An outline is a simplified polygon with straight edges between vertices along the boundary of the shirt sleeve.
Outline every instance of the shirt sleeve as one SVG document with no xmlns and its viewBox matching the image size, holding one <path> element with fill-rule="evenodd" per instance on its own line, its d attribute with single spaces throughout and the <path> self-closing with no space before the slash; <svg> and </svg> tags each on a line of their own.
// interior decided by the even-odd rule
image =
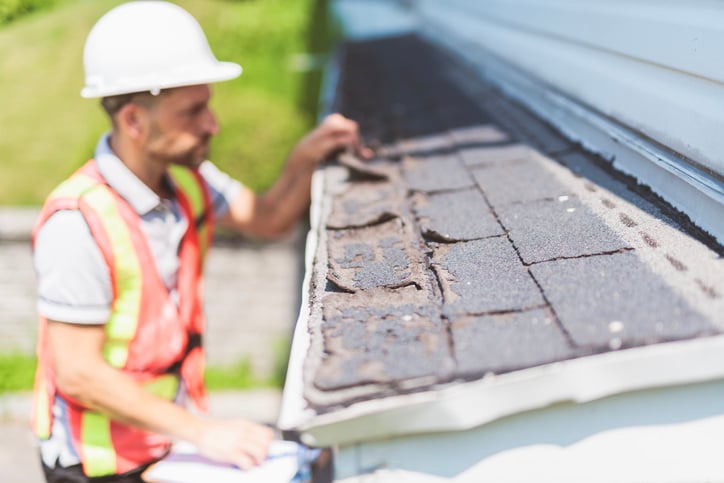
<svg viewBox="0 0 724 483">
<path fill-rule="evenodd" d="M 65 210 L 54 214 L 44 223 L 36 237 L 34 251 L 34 264 L 38 282 L 38 312 L 47 318 L 58 321 L 81 324 L 103 324 L 107 322 L 111 314 L 112 296 L 110 274 L 108 268 L 84 218 L 79 211 Z"/>
<path fill-rule="evenodd" d="M 242 184 L 217 168 L 214 164 L 209 161 L 204 161 L 199 168 L 199 172 L 210 188 L 211 201 L 214 211 L 215 217 L 218 218 L 222 217 L 228 213 L 230 205 L 239 194 L 242 188 Z"/>
</svg>

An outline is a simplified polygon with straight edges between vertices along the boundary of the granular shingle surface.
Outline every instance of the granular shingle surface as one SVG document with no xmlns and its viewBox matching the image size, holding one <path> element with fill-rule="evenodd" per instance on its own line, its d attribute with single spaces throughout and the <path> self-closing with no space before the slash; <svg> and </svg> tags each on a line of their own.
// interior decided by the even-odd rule
<svg viewBox="0 0 724 483">
<path fill-rule="evenodd" d="M 530 264 L 548 260 L 611 252 L 627 248 L 627 244 L 622 240 L 598 217 L 574 197 L 560 200 L 548 201 L 548 200 L 504 206 L 497 209 L 501 222 L 509 232 L 511 238 L 524 262 Z"/>
<path fill-rule="evenodd" d="M 517 310 L 540 305 L 544 303 L 541 293 L 525 268 L 521 263 L 514 249 L 505 237 L 487 239 L 456 243 L 450 246 L 441 246 L 434 251 L 433 264 L 443 290 L 444 307 L 443 312 L 448 315 L 471 314 L 481 314 L 489 312 Z"/>
<path fill-rule="evenodd" d="M 418 218 L 423 234 L 426 239 L 438 241 L 455 241 L 470 240 L 505 234 L 500 225 L 490 210 L 482 194 L 477 189 L 427 195 L 419 194 L 413 201 L 413 208 Z"/>
<path fill-rule="evenodd" d="M 616 254 L 548 262 L 532 266 L 531 271 L 554 307 L 563 325 L 577 345 L 594 347 L 600 349 L 626 347 L 687 338 L 717 332 L 716 328 L 644 266 L 634 253 L 616 253 Z"/>
<path fill-rule="evenodd" d="M 453 190 L 474 187 L 474 182 L 469 172 L 462 164 L 458 156 L 454 155 L 436 155 L 419 159 L 415 158 L 404 158 L 403 163 L 403 170 L 409 189 L 419 191 L 432 192 Z"/>
<path fill-rule="evenodd" d="M 499 374 L 519 369 L 570 358 L 574 355 L 574 351 L 549 310 L 543 309 L 537 309 L 526 311 L 492 315 L 463 317 L 452 321 L 452 336 L 459 373 L 465 377 L 479 377 L 487 373 Z"/>
<path fill-rule="evenodd" d="M 724 326 L 724 268 L 721 257 L 684 231 L 663 202 L 638 192 L 640 188 L 570 142 L 439 49 L 414 35 L 347 43 L 334 107 L 358 122 L 364 139 L 377 148 L 377 157 L 366 164 L 348 153 L 323 168 L 325 190 L 319 199 L 308 309 L 311 344 L 305 363 L 305 400 L 318 415 L 366 400 L 428 390 L 559 361 L 622 353 L 640 346 L 720 335 Z"/>
<path fill-rule="evenodd" d="M 557 180 L 541 163 L 541 157 L 530 159 L 497 164 L 493 166 L 473 170 L 473 175 L 477 184 L 494 207 L 506 204 L 516 203 L 546 199 L 556 199 L 561 196 L 570 195 L 570 190 Z"/>
</svg>

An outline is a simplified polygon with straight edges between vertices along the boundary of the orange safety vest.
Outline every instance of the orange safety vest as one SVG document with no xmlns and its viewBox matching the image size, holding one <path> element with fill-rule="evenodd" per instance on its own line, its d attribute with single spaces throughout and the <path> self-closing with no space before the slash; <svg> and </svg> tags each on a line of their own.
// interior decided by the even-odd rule
<svg viewBox="0 0 724 483">
<path fill-rule="evenodd" d="M 177 396 L 180 379 L 200 410 L 207 410 L 203 381 L 204 359 L 200 340 L 204 327 L 201 292 L 203 259 L 213 233 L 213 212 L 207 187 L 198 172 L 187 168 L 174 166 L 169 171 L 177 187 L 176 196 L 184 216 L 190 221 L 181 243 L 178 283 L 179 305 L 175 304 L 162 280 L 142 229 L 140 216 L 122 197 L 109 187 L 99 172 L 95 160 L 91 160 L 52 192 L 42 210 L 33 232 L 33 244 L 39 228 L 58 210 L 79 210 L 84 217 L 109 269 L 113 294 L 111 314 L 105 328 L 103 356 L 108 364 L 125 372 L 150 392 L 172 401 Z M 123 473 L 160 458 L 169 450 L 169 438 L 119 423 L 98 412 L 90 410 L 57 390 L 47 336 L 47 320 L 41 315 L 37 350 L 38 364 L 35 379 L 32 425 L 39 438 L 49 439 L 52 423 L 52 407 L 55 396 L 62 397 L 67 403 L 71 442 L 80 458 L 86 475 L 92 477 Z"/>
</svg>

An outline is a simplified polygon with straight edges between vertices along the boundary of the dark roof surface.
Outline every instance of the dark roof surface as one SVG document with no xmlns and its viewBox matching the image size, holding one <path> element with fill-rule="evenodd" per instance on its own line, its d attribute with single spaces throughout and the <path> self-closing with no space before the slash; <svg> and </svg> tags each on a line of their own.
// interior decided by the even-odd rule
<svg viewBox="0 0 724 483">
<path fill-rule="evenodd" d="M 345 45 L 336 108 L 359 122 L 365 139 L 377 147 L 379 157 L 365 164 L 347 155 L 325 169 L 325 210 L 320 227 L 309 299 L 311 344 L 305 364 L 305 400 L 319 414 L 363 400 L 419 391 L 553 362 L 670 341 L 704 337 L 722 333 L 724 274 L 718 246 L 701 242 L 684 232 L 688 223 L 654 196 L 609 169 L 604 162 L 589 155 L 421 38 L 411 35 Z"/>
</svg>

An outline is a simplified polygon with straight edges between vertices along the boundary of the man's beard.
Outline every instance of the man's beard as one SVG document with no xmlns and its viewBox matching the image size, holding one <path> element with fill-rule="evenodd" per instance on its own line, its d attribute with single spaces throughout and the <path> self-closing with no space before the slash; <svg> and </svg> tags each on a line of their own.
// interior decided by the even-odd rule
<svg viewBox="0 0 724 483">
<path fill-rule="evenodd" d="M 168 150 L 149 148 L 151 156 L 167 165 L 173 164 L 193 168 L 198 168 L 202 162 L 208 159 L 208 155 L 210 150 L 210 143 L 211 135 L 200 138 L 199 142 L 189 149 L 182 151 L 169 153 Z"/>
</svg>

